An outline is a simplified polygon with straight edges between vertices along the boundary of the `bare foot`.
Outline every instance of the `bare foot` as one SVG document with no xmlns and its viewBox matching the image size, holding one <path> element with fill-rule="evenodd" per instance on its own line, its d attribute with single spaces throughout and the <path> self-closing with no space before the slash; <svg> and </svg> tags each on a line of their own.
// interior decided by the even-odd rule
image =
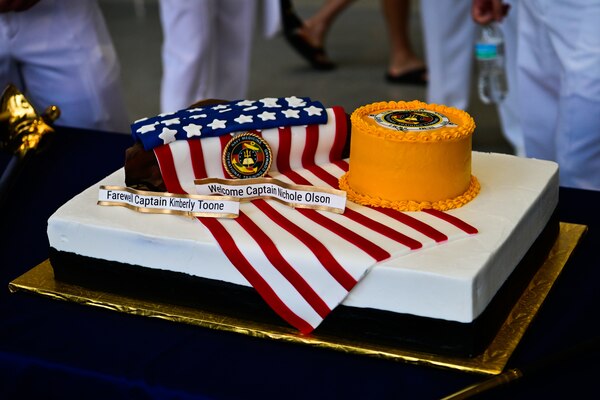
<svg viewBox="0 0 600 400">
<path fill-rule="evenodd" d="M 325 29 L 321 24 L 309 19 L 304 22 L 302 27 L 298 28 L 297 32 L 310 44 L 315 47 L 320 48 L 324 48 L 325 34 Z"/>
</svg>

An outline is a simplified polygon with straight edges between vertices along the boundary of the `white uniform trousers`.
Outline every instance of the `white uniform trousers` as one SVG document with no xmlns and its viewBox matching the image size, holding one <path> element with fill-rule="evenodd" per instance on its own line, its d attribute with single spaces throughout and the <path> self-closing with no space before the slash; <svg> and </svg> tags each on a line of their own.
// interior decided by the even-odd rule
<svg viewBox="0 0 600 400">
<path fill-rule="evenodd" d="M 469 108 L 471 91 L 471 77 L 476 75 L 474 65 L 474 46 L 478 29 L 471 16 L 471 2 L 462 0 L 420 0 L 421 15 L 429 80 L 426 97 L 428 103 L 442 104 L 465 110 Z M 508 16 L 501 25 L 506 40 L 506 68 L 509 91 L 504 101 L 497 107 L 500 117 L 503 135 L 510 142 L 516 155 L 524 155 L 524 147 L 520 124 L 517 117 L 518 101 L 515 79 L 516 39 L 516 17 L 512 9 L 513 14 Z"/>
<path fill-rule="evenodd" d="M 161 91 L 161 112 L 173 112 L 187 107 L 200 100 L 210 99 L 236 100 L 245 98 L 248 89 L 250 61 L 257 4 L 256 0 L 160 0 L 161 20 L 164 38 L 162 51 L 163 71 Z"/>
<path fill-rule="evenodd" d="M 586 0 L 548 1 L 527 0 L 519 2 L 519 24 L 518 79 L 520 99 L 520 117 L 523 124 L 526 152 L 529 157 L 553 160 L 559 163 L 561 186 L 600 190 L 600 2 Z"/>
<path fill-rule="evenodd" d="M 120 66 L 100 9 L 95 0 L 43 0 L 27 11 L 0 13 L 0 91 L 10 82 L 22 91 L 40 114 L 48 105 L 57 105 L 61 110 L 61 116 L 54 124 L 84 128 L 129 133 L 129 123 L 120 81 Z"/>
</svg>

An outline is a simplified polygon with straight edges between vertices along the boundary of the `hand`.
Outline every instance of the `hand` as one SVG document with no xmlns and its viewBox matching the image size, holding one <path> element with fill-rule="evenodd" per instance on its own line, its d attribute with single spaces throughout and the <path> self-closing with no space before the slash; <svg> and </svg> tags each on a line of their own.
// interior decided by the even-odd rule
<svg viewBox="0 0 600 400">
<path fill-rule="evenodd" d="M 501 22 L 503 18 L 507 15 L 510 5 L 503 3 L 502 0 L 473 0 L 471 12 L 473 20 L 477 23 L 483 25 L 493 22 Z"/>
<path fill-rule="evenodd" d="M 27 10 L 39 2 L 39 0 L 0 0 L 0 13 L 15 11 L 18 12 Z"/>
</svg>

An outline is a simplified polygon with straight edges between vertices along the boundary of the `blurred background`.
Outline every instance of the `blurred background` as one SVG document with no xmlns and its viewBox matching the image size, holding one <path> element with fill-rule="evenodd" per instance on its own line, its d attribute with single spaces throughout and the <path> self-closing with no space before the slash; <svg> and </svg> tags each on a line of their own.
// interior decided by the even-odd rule
<svg viewBox="0 0 600 400">
<path fill-rule="evenodd" d="M 342 105 L 348 114 L 361 105 L 379 101 L 402 100 L 425 100 L 425 87 L 391 84 L 384 80 L 385 69 L 388 61 L 388 45 L 386 29 L 379 1 L 357 1 L 342 13 L 332 27 L 327 40 L 327 52 L 339 67 L 331 71 L 318 71 L 313 69 L 288 45 L 282 34 L 269 38 L 264 37 L 261 22 L 256 24 L 248 99 L 257 99 L 265 97 L 306 96 L 320 101 L 326 106 Z M 157 115 L 159 110 L 162 35 L 157 0 L 99 0 L 121 62 L 122 76 L 128 109 L 131 120 Z M 473 117 L 477 126 L 473 139 L 473 150 L 507 153 L 511 153 L 511 147 L 501 134 L 499 120 L 494 106 L 484 105 L 477 97 L 473 78 L 471 92 L 471 107 L 467 110 Z M 411 10 L 412 16 L 410 29 L 415 50 L 423 57 L 423 44 L 418 0 L 414 0 Z M 300 17 L 309 17 L 321 4 L 323 0 L 296 0 L 294 4 Z"/>
</svg>

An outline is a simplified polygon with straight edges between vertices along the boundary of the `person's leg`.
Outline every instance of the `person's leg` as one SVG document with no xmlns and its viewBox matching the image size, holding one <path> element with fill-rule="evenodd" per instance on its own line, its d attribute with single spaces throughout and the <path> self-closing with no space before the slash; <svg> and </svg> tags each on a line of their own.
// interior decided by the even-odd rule
<svg viewBox="0 0 600 400">
<path fill-rule="evenodd" d="M 442 104 L 465 110 L 469 107 L 471 78 L 473 67 L 473 51 L 475 39 L 476 26 L 470 15 L 470 2 L 462 0 L 420 0 L 425 52 L 428 71 L 428 81 L 426 98 L 428 103 Z"/>
<path fill-rule="evenodd" d="M 557 161 L 556 149 L 557 139 L 556 123 L 559 112 L 557 100 L 559 96 L 560 86 L 560 73 L 552 66 L 558 63 L 556 54 L 552 47 L 547 31 L 542 28 L 543 18 L 533 7 L 532 2 L 518 2 L 518 33 L 517 70 L 518 92 L 520 105 L 519 114 L 523 130 L 525 149 L 527 157 Z"/>
<path fill-rule="evenodd" d="M 316 47 L 324 47 L 327 35 L 331 27 L 341 12 L 343 12 L 354 0 L 326 0 L 316 13 L 304 21 L 304 25 L 298 30 L 307 40 L 310 44 Z"/>
<path fill-rule="evenodd" d="M 14 58 L 14 44 L 12 38 L 14 30 L 15 18 L 13 13 L 0 14 L 0 91 L 3 91 L 10 83 L 22 91 L 24 86 L 21 81 L 20 71 L 18 70 L 16 62 Z"/>
<path fill-rule="evenodd" d="M 600 190 L 600 126 L 597 121 L 600 114 L 600 25 L 600 4 L 583 0 L 573 0 L 565 3 L 557 3 L 548 8 L 542 23 L 557 57 L 557 63 L 549 64 L 558 72 L 560 89 L 556 99 L 558 114 L 556 121 L 556 152 L 560 170 L 560 184 L 563 186 L 595 190 Z"/>
<path fill-rule="evenodd" d="M 416 83 L 425 84 L 427 78 L 425 64 L 415 53 L 410 38 L 409 30 L 410 22 L 410 0 L 382 0 L 382 11 L 387 25 L 390 47 L 390 56 L 387 71 L 387 76 L 390 81 L 413 72 L 411 81 L 405 83 Z"/>
<path fill-rule="evenodd" d="M 199 1 L 193 0 L 160 0 L 160 14 L 163 33 L 162 58 L 163 70 L 161 86 L 161 112 L 173 112 L 187 107 L 197 101 L 215 96 L 214 85 L 216 71 L 215 52 L 218 47 L 218 39 L 216 35 L 216 9 L 218 1 L 212 0 Z"/>
<path fill-rule="evenodd" d="M 215 73 L 214 92 L 208 94 L 213 98 L 218 98 L 226 100 L 238 100 L 246 97 L 250 76 L 250 66 L 253 38 L 253 30 L 255 25 L 257 5 L 255 0 L 245 0 L 241 2 L 237 0 L 219 0 L 218 4 L 216 29 L 219 41 L 214 53 L 216 68 Z"/>
<path fill-rule="evenodd" d="M 61 116 L 55 123 L 59 125 L 105 130 L 128 133 L 130 122 L 127 115 L 120 79 L 120 68 L 117 56 L 100 10 L 95 0 L 46 0 L 23 12 L 13 14 L 21 21 L 15 26 L 18 30 L 13 38 L 13 49 L 20 62 L 24 93 L 40 113 L 49 105 L 57 105 L 61 111 Z"/>
<path fill-rule="evenodd" d="M 316 69 L 325 70 L 329 70 L 335 68 L 335 64 L 329 59 L 324 48 L 327 35 L 333 23 L 340 13 L 344 10 L 351 4 L 353 0 L 326 0 L 315 14 L 304 21 L 298 16 L 291 0 L 282 0 L 281 6 L 283 31 L 286 38 L 292 47 Z"/>
<path fill-rule="evenodd" d="M 506 74 L 508 90 L 505 98 L 497 107 L 504 136 L 512 146 L 514 150 L 514 154 L 520 156 L 525 156 L 524 142 L 521 123 L 519 117 L 519 104 L 518 87 L 516 75 L 516 62 L 518 42 L 517 27 L 518 15 L 518 9 L 513 5 L 509 12 L 500 25 L 505 39 L 505 50 Z"/>
</svg>

